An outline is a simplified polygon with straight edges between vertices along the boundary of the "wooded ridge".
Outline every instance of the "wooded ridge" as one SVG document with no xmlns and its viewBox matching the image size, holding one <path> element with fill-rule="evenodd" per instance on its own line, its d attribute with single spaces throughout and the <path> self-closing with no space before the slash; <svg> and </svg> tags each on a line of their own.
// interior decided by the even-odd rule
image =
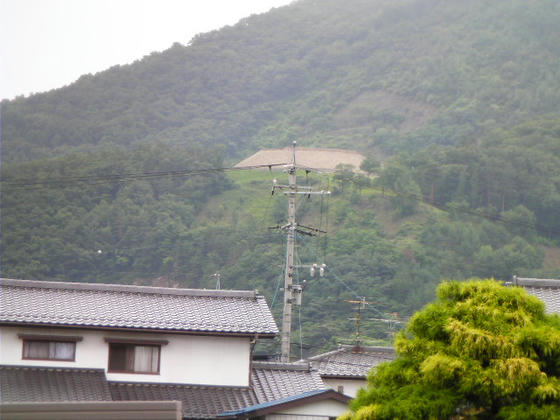
<svg viewBox="0 0 560 420">
<path fill-rule="evenodd" d="M 298 258 L 305 262 L 326 262 L 328 277 L 312 280 L 301 270 L 299 280 L 308 280 L 301 315 L 303 341 L 311 352 L 332 348 L 335 341 L 352 340 L 351 306 L 343 301 L 367 296 L 372 318 L 406 317 L 432 299 L 441 278 L 465 279 L 474 276 L 508 279 L 513 275 L 560 277 L 560 117 L 560 4 L 552 0 L 471 1 L 389 0 L 302 0 L 261 15 L 248 17 L 235 25 L 195 37 L 187 46 L 178 44 L 129 65 L 115 67 L 95 75 L 86 75 L 66 88 L 1 103 L 2 133 L 2 277 L 54 280 L 151 284 L 214 288 L 218 271 L 224 288 L 259 289 L 278 314 L 283 252 L 282 236 L 266 228 L 284 221 L 286 203 L 281 195 L 269 196 L 274 173 L 222 170 L 262 148 L 286 147 L 295 139 L 300 146 L 357 149 L 367 157 L 362 167 L 369 177 L 342 166 L 334 175 L 298 173 L 307 184 L 332 191 L 331 198 L 303 200 L 298 209 L 300 219 L 330 232 L 326 237 L 298 238 Z M 391 342 L 392 334 L 386 323 L 364 319 L 364 339 L 371 344 Z"/>
</svg>

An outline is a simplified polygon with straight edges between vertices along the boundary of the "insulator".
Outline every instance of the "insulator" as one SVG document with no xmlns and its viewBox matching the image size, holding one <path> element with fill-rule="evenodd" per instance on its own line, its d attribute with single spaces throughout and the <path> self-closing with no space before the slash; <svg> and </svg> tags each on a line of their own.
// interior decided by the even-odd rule
<svg viewBox="0 0 560 420">
<path fill-rule="evenodd" d="M 320 277 L 324 277 L 325 268 L 322 265 L 319 270 L 319 273 Z"/>
<path fill-rule="evenodd" d="M 294 285 L 292 286 L 293 290 L 293 303 L 296 305 L 301 305 L 302 301 L 302 286 L 300 285 Z"/>
</svg>

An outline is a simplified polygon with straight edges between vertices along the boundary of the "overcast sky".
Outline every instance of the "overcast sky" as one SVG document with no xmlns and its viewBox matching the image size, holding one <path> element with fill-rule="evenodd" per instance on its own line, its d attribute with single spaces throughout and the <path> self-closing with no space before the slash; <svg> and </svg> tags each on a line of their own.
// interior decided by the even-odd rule
<svg viewBox="0 0 560 420">
<path fill-rule="evenodd" d="M 0 0 L 0 99 L 10 99 L 18 95 L 42 92 L 69 84 L 84 74 L 102 71 L 114 65 L 130 63 L 152 52 L 165 50 L 175 42 L 186 44 L 194 35 L 234 24 L 242 18 L 288 4 L 292 0 Z"/>
</svg>

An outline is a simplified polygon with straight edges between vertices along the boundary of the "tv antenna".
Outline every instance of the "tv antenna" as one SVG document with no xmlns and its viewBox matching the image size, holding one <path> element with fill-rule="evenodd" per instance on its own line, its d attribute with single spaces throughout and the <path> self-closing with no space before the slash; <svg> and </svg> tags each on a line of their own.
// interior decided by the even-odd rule
<svg viewBox="0 0 560 420">
<path fill-rule="evenodd" d="M 358 305 L 357 306 L 357 315 L 353 318 L 349 318 L 349 320 L 354 321 L 356 329 L 355 336 L 355 345 L 354 350 L 356 351 L 360 350 L 361 344 L 360 325 L 362 317 L 361 315 L 362 311 L 367 307 L 365 306 L 372 303 L 367 301 L 365 297 L 361 297 L 361 300 L 345 300 L 346 302 Z"/>
<path fill-rule="evenodd" d="M 220 290 L 221 288 L 221 274 L 219 272 L 212 274 L 212 277 L 216 279 L 216 284 L 215 288 L 216 290 Z"/>
</svg>

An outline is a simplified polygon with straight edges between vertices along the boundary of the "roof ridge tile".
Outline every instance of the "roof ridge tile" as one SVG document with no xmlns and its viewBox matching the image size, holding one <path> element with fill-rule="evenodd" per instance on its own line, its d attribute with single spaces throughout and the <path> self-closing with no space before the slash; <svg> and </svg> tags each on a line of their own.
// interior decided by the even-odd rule
<svg viewBox="0 0 560 420">
<path fill-rule="evenodd" d="M 176 288 L 117 284 L 97 283 L 62 282 L 35 280 L 14 279 L 0 278 L 0 285 L 4 286 L 70 290 L 85 290 L 105 292 L 137 293 L 144 294 L 170 295 L 200 297 L 215 297 L 250 298 L 255 299 L 264 297 L 258 294 L 256 290 L 227 290 Z"/>
</svg>

